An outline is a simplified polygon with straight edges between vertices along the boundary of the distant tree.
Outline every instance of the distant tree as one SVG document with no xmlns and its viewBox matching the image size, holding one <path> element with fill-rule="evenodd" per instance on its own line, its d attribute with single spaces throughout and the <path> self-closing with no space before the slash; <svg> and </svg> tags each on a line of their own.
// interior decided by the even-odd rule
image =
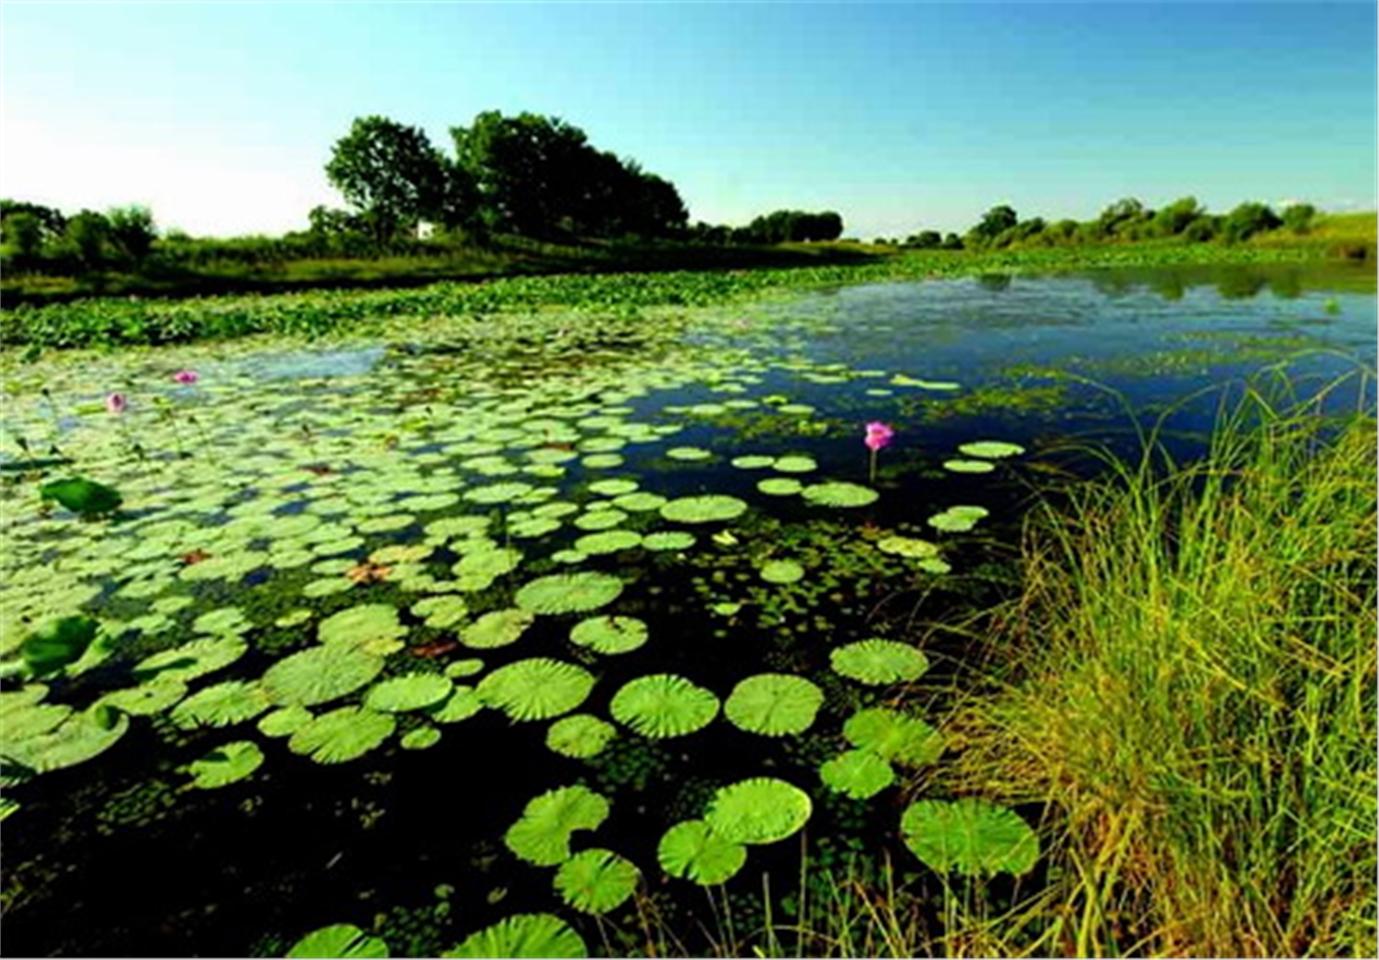
<svg viewBox="0 0 1379 960">
<path fill-rule="evenodd" d="M 106 250 L 111 237 L 111 226 L 109 220 L 102 214 L 88 210 L 82 210 L 67 221 L 64 233 L 64 242 L 70 249 L 81 269 L 89 271 L 98 269 L 103 266 L 106 258 Z"/>
<path fill-rule="evenodd" d="M 328 179 L 359 212 L 378 242 L 385 242 L 404 230 L 411 230 L 419 220 L 453 221 L 466 212 L 452 208 L 453 198 L 464 192 L 450 182 L 457 173 L 419 128 L 409 127 L 381 116 L 357 117 L 347 135 L 335 143 L 326 170 Z"/>
<path fill-rule="evenodd" d="M 1240 242 L 1258 233 L 1275 229 L 1283 223 L 1268 205 L 1256 202 L 1243 202 L 1227 214 L 1221 224 L 1221 232 L 1228 241 Z"/>
<path fill-rule="evenodd" d="M 38 215 L 29 211 L 8 213 L 0 222 L 0 240 L 6 260 L 19 269 L 26 269 L 35 264 L 41 253 L 44 237 L 44 229 L 42 221 Z"/>
<path fill-rule="evenodd" d="M 1283 210 L 1281 215 L 1282 225 L 1296 234 L 1307 233 L 1318 210 L 1313 205 L 1305 203 L 1291 204 Z"/>
<path fill-rule="evenodd" d="M 1221 222 L 1222 218 L 1204 213 L 1193 220 L 1183 230 L 1181 236 L 1190 241 L 1197 242 L 1207 242 L 1216 238 L 1221 231 Z"/>
<path fill-rule="evenodd" d="M 987 210 L 980 222 L 969 230 L 967 237 L 969 246 L 986 246 L 992 244 L 999 235 L 1018 224 L 1018 216 L 1015 210 L 1007 205 L 999 205 Z"/>
<path fill-rule="evenodd" d="M 308 216 L 310 233 L 323 237 L 339 236 L 357 231 L 361 225 L 357 216 L 345 210 L 318 205 L 309 212 Z"/>
<path fill-rule="evenodd" d="M 1146 219 L 1149 215 L 1140 200 L 1133 198 L 1123 198 L 1105 208 L 1098 219 L 1100 233 L 1103 237 L 1127 234 L 1130 227 Z"/>
<path fill-rule="evenodd" d="M 61 237 L 66 225 L 66 219 L 59 210 L 39 204 L 23 201 L 16 201 L 9 199 L 0 199 L 0 226 L 14 215 L 22 213 L 30 214 L 37 219 L 41 232 L 40 239 L 45 243 L 57 240 Z"/>
<path fill-rule="evenodd" d="M 151 250 L 157 234 L 152 212 L 146 207 L 138 205 L 111 209 L 107 214 L 109 240 L 126 262 L 136 268 L 142 265 Z"/>
<path fill-rule="evenodd" d="M 1153 218 L 1153 234 L 1162 237 L 1170 237 L 1180 234 L 1196 219 L 1205 212 L 1194 196 L 1187 196 L 1177 200 L 1156 212 Z"/>
<path fill-rule="evenodd" d="M 956 233 L 950 232 L 945 235 L 940 249 L 949 250 L 964 250 L 964 242 Z"/>
<path fill-rule="evenodd" d="M 1071 243 L 1076 235 L 1078 225 L 1077 221 L 1070 219 L 1062 219 L 1048 226 L 1041 234 L 1041 240 L 1047 245 L 1066 245 Z"/>
<path fill-rule="evenodd" d="M 938 249 L 942 244 L 942 237 L 939 232 L 932 230 L 924 230 L 908 238 L 905 245 L 918 249 Z"/>
</svg>

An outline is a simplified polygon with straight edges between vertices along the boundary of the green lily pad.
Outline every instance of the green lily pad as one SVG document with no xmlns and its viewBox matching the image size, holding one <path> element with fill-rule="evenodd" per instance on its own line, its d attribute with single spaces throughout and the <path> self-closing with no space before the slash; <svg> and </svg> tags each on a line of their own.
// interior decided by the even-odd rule
<svg viewBox="0 0 1379 960">
<path fill-rule="evenodd" d="M 204 726 L 218 727 L 230 725 L 254 718 L 269 708 L 269 700 L 258 681 L 228 681 L 202 689 L 177 705 L 169 715 L 172 722 L 183 729 Z"/>
<path fill-rule="evenodd" d="M 679 531 L 666 531 L 646 535 L 642 541 L 642 547 L 647 550 L 654 551 L 678 551 L 688 549 L 694 545 L 696 541 L 695 535 L 687 532 Z"/>
<path fill-rule="evenodd" d="M 785 455 L 775 459 L 773 463 L 774 469 L 780 472 L 791 473 L 804 473 L 811 472 L 817 469 L 817 462 L 813 457 L 802 455 Z"/>
<path fill-rule="evenodd" d="M 928 660 L 922 652 L 907 644 L 873 638 L 853 643 L 834 649 L 830 655 L 831 665 L 836 672 L 864 683 L 877 685 L 916 680 L 929 668 Z"/>
<path fill-rule="evenodd" d="M 935 762 L 945 748 L 941 735 L 921 719 L 892 709 L 877 707 L 858 710 L 844 725 L 843 732 L 846 739 L 856 747 L 870 750 L 884 759 L 908 766 L 920 766 Z"/>
<path fill-rule="evenodd" d="M 452 594 L 423 598 L 410 608 L 414 615 L 424 618 L 427 626 L 438 629 L 450 628 L 462 622 L 468 613 L 468 602 L 461 596 Z"/>
<path fill-rule="evenodd" d="M 67 509 L 84 517 L 97 516 L 111 513 L 119 508 L 123 501 L 122 495 L 113 487 L 81 477 L 74 477 L 44 484 L 40 489 L 41 500 L 54 500 Z"/>
<path fill-rule="evenodd" d="M 820 770 L 821 779 L 830 788 L 858 800 L 868 799 L 892 784 L 896 778 L 892 766 L 871 750 L 854 749 L 845 752 L 821 765 Z"/>
<path fill-rule="evenodd" d="M 869 505 L 879 499 L 879 494 L 870 488 L 851 483 L 834 481 L 807 486 L 800 492 L 803 499 L 813 505 L 843 508 L 855 508 Z"/>
<path fill-rule="evenodd" d="M 422 709 L 436 705 L 448 698 L 454 686 L 450 679 L 435 673 L 414 672 L 389 678 L 379 682 L 368 691 L 364 699 L 364 707 L 381 712 L 400 712 Z"/>
<path fill-rule="evenodd" d="M 674 499 L 660 508 L 660 515 L 671 522 L 692 523 L 722 522 L 735 519 L 745 513 L 748 505 L 738 498 L 724 495 L 703 495 Z"/>
<path fill-rule="evenodd" d="M 801 733 L 811 726 L 824 699 L 823 690 L 804 678 L 785 674 L 767 673 L 746 678 L 736 685 L 724 705 L 724 713 L 728 720 L 740 729 L 767 736 L 781 736 Z"/>
<path fill-rule="evenodd" d="M 939 873 L 955 872 L 968 876 L 988 877 L 998 873 L 1025 874 L 1034 868 L 1039 856 L 1038 838 L 1028 824 L 1014 812 L 985 800 L 963 797 L 956 801 L 921 800 L 910 805 L 902 815 L 901 830 L 907 847 L 927 866 Z"/>
<path fill-rule="evenodd" d="M 658 845 L 658 862 L 667 874 L 706 886 L 724 883 L 738 872 L 746 862 L 746 846 L 725 839 L 710 829 L 703 820 L 690 820 L 673 825 L 663 836 Z"/>
<path fill-rule="evenodd" d="M 441 731 L 436 727 L 427 725 L 413 728 L 399 739 L 399 747 L 408 750 L 417 750 L 426 749 L 438 743 L 442 737 Z"/>
<path fill-rule="evenodd" d="M 269 667 L 262 677 L 263 688 L 272 704 L 312 706 L 340 698 L 362 688 L 375 678 L 383 669 L 383 660 L 347 643 L 335 643 L 305 649 L 289 656 Z"/>
<path fill-rule="evenodd" d="M 289 736 L 312 719 L 314 715 L 304 707 L 295 705 L 276 709 L 260 718 L 257 727 L 263 735 L 272 738 Z"/>
<path fill-rule="evenodd" d="M 589 534 L 579 537 L 573 544 L 574 549 L 591 556 L 614 553 L 638 547 L 642 542 L 642 535 L 634 531 L 620 530 L 609 530 L 598 533 Z"/>
<path fill-rule="evenodd" d="M 113 691 L 102 696 L 95 703 L 118 709 L 131 715 L 142 716 L 150 716 L 163 711 L 180 701 L 188 693 L 188 687 L 180 681 L 159 679 L 133 687 Z"/>
<path fill-rule="evenodd" d="M 518 590 L 514 598 L 517 607 L 538 614 L 557 614 L 586 612 L 603 607 L 617 598 L 623 590 L 623 583 L 617 576 L 593 572 L 549 575 L 530 582 Z"/>
<path fill-rule="evenodd" d="M 943 467 L 951 472 L 967 474 L 976 474 L 989 473 L 995 469 L 994 464 L 986 461 L 974 460 L 953 459 L 944 461 Z"/>
<path fill-rule="evenodd" d="M 927 523 L 936 529 L 946 532 L 965 532 L 972 529 L 978 521 L 989 515 L 989 510 L 978 506 L 955 506 L 928 518 Z"/>
<path fill-rule="evenodd" d="M 641 735 L 657 739 L 688 735 L 708 725 L 718 713 L 719 701 L 713 693 L 680 676 L 672 674 L 655 674 L 632 680 L 619 689 L 610 702 L 609 709 L 613 718 Z"/>
<path fill-rule="evenodd" d="M 567 905 L 582 912 L 593 914 L 607 913 L 626 902 L 631 897 L 641 874 L 630 861 L 609 850 L 594 848 L 579 852 L 562 863 L 554 877 L 554 887 Z"/>
<path fill-rule="evenodd" d="M 78 713 L 65 708 L 56 723 L 20 740 L 17 731 L 11 728 L 10 718 L 5 719 L 5 757 L 22 767 L 41 773 L 77 765 L 96 756 L 114 746 L 130 727 L 128 716 L 117 712 L 112 723 L 109 714 L 100 707 Z M 44 706 L 58 706 L 37 704 L 30 709 L 36 710 Z"/>
<path fill-rule="evenodd" d="M 446 700 L 426 710 L 429 717 L 437 723 L 456 723 L 470 718 L 484 709 L 485 703 L 475 688 L 469 686 L 457 685 Z"/>
<path fill-rule="evenodd" d="M 774 778 L 760 777 L 742 781 L 719 789 L 712 798 L 704 819 L 712 832 L 731 842 L 747 844 L 762 844 L 776 842 L 792 835 L 802 828 L 812 813 L 812 805 L 808 794 L 788 782 Z"/>
<path fill-rule="evenodd" d="M 747 470 L 765 469 L 772 466 L 775 461 L 774 457 L 766 455 L 745 455 L 732 458 L 731 465 L 736 468 Z"/>
<path fill-rule="evenodd" d="M 264 757 L 259 747 L 250 741 L 236 741 L 214 749 L 204 757 L 191 763 L 187 769 L 194 779 L 189 786 L 200 789 L 213 789 L 228 785 L 248 777 L 263 763 Z"/>
<path fill-rule="evenodd" d="M 594 676 L 587 671 L 575 665 L 546 658 L 533 658 L 510 663 L 490 673 L 479 683 L 478 692 L 484 703 L 503 710 L 512 719 L 522 721 L 548 719 L 569 712 L 585 701 L 594 685 Z"/>
<path fill-rule="evenodd" d="M 476 649 L 494 649 L 512 644 L 528 629 L 535 620 L 535 614 L 524 610 L 511 609 L 488 612 L 472 624 L 462 629 L 459 638 L 466 646 Z"/>
<path fill-rule="evenodd" d="M 961 444 L 958 449 L 964 456 L 991 459 L 999 459 L 1023 454 L 1025 450 L 1022 446 L 1012 443 L 997 441 L 976 441 L 968 443 Z"/>
<path fill-rule="evenodd" d="M 357 927 L 349 924 L 334 924 L 313 931 L 296 942 L 286 955 L 289 960 L 316 958 L 385 958 L 390 956 L 386 943 L 382 939 L 370 936 Z"/>
<path fill-rule="evenodd" d="M 800 493 L 805 487 L 800 481 L 793 478 L 786 477 L 784 478 L 768 478 L 757 482 L 757 488 L 760 492 L 772 496 L 790 496 Z"/>
<path fill-rule="evenodd" d="M 616 735 L 616 727 L 591 714 L 577 714 L 562 718 L 553 723 L 547 732 L 546 743 L 551 750 L 561 755 L 582 759 L 598 755 Z"/>
<path fill-rule="evenodd" d="M 390 604 L 375 603 L 359 605 L 342 610 L 323 620 L 318 627 L 318 639 L 323 645 L 349 644 L 359 647 L 366 647 L 382 655 L 389 651 L 386 644 L 404 637 L 408 630 L 400 621 L 396 607 Z"/>
<path fill-rule="evenodd" d="M 247 652 L 248 646 L 244 640 L 235 636 L 220 636 L 191 642 L 149 656 L 134 666 L 132 674 L 136 680 L 145 681 L 156 679 L 161 681 L 172 680 L 187 682 L 220 669 L 234 662 Z"/>
<path fill-rule="evenodd" d="M 536 797 L 527 804 L 520 819 L 504 834 L 504 844 L 520 859 L 538 866 L 554 866 L 567 860 L 571 855 L 569 843 L 571 835 L 576 829 L 595 830 L 607 819 L 611 807 L 607 799 L 583 786 L 569 786 L 548 791 Z"/>
<path fill-rule="evenodd" d="M 638 618 L 612 615 L 606 615 L 585 619 L 571 629 L 570 638 L 572 642 L 603 654 L 619 654 L 638 649 L 646 643 L 649 633 L 647 624 Z"/>
<path fill-rule="evenodd" d="M 468 489 L 462 494 L 465 499 L 475 503 L 490 505 L 509 502 L 532 492 L 536 488 L 530 484 L 519 481 L 510 481 L 475 487 Z"/>
<path fill-rule="evenodd" d="M 519 914 L 470 935 L 453 950 L 440 954 L 444 958 L 559 958 L 583 958 L 587 956 L 587 950 L 580 936 L 563 921 L 551 914 Z"/>
<path fill-rule="evenodd" d="M 356 706 L 345 706 L 315 717 L 291 735 L 288 745 L 291 752 L 309 756 L 318 763 L 333 764 L 356 759 L 380 745 L 395 729 L 395 721 L 392 716 Z"/>
<path fill-rule="evenodd" d="M 780 584 L 791 584 L 804 578 L 805 570 L 801 564 L 792 560 L 772 560 L 764 563 L 760 569 L 760 575 L 763 580 L 769 583 Z"/>
<path fill-rule="evenodd" d="M 937 545 L 921 539 L 901 536 L 890 536 L 877 541 L 877 550 L 886 553 L 914 559 L 924 559 L 936 557 L 939 549 Z"/>
<path fill-rule="evenodd" d="M 89 617 L 77 615 L 50 621 L 26 638 L 20 645 L 21 656 L 32 675 L 38 677 L 57 672 L 80 659 L 91 645 L 99 630 L 99 622 Z"/>
</svg>

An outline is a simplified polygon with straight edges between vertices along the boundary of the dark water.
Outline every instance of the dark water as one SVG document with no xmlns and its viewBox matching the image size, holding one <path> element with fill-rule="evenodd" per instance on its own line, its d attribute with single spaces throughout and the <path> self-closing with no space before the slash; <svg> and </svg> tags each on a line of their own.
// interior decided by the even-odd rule
<svg viewBox="0 0 1379 960">
<path fill-rule="evenodd" d="M 763 591 L 742 551 L 707 546 L 685 563 L 636 553 L 606 560 L 630 584 L 617 610 L 651 622 L 656 642 L 625 656 L 599 658 L 568 643 L 565 618 L 541 618 L 512 657 L 551 656 L 581 662 L 599 678 L 583 711 L 607 717 L 610 696 L 630 677 L 677 672 L 725 697 L 738 678 L 766 670 L 806 675 L 825 689 L 825 706 L 809 735 L 775 739 L 745 733 L 720 720 L 691 737 L 652 742 L 624 733 L 593 763 L 556 756 L 544 746 L 546 723 L 512 723 L 493 710 L 447 728 L 437 747 L 415 752 L 387 748 L 333 768 L 288 755 L 280 742 L 263 745 L 269 761 L 249 780 L 218 791 L 182 792 L 178 766 L 205 751 L 198 734 L 164 736 L 144 723 L 104 756 L 11 790 L 24 808 L 4 825 L 4 950 L 8 955 L 227 956 L 278 954 L 315 927 L 346 921 L 380 933 L 396 955 L 431 954 L 512 913 L 552 910 L 576 925 L 593 952 L 624 953 L 636 947 L 614 931 L 635 928 L 627 908 L 598 923 L 559 906 L 547 870 L 517 863 L 500 840 L 529 799 L 551 788 L 583 782 L 612 800 L 612 816 L 594 835 L 576 834 L 575 848 L 608 846 L 640 866 L 648 895 L 700 950 L 694 927 L 708 915 L 702 890 L 661 876 L 654 848 L 668 824 L 699 815 L 714 786 L 757 775 L 783 776 L 811 790 L 816 809 L 803 837 L 816 861 L 845 849 L 891 854 L 916 884 L 928 881 L 895 836 L 902 799 L 895 787 L 864 803 L 821 789 L 812 768 L 838 751 L 840 720 L 883 694 L 846 685 L 828 671 L 829 649 L 878 634 L 920 641 L 935 662 L 930 684 L 911 692 L 921 713 L 960 672 L 964 648 L 940 629 L 944 617 L 979 609 L 1010 589 L 1013 531 L 1039 484 L 1038 464 L 1077 465 L 1068 443 L 1096 441 L 1133 455 L 1139 432 L 1158 423 L 1177 454 L 1192 455 L 1223 399 L 1266 366 L 1286 360 L 1294 394 L 1306 395 L 1341 376 L 1353 376 L 1326 404 L 1333 411 L 1374 406 L 1373 380 L 1356 375 L 1375 363 L 1376 321 L 1372 274 L 1329 278 L 1255 271 L 1105 273 L 1068 279 L 994 278 L 846 288 L 753 312 L 729 339 L 720 328 L 698 335 L 705 352 L 741 347 L 743 334 L 764 331 L 755 348 L 781 361 L 758 377 L 752 396 L 780 394 L 815 407 L 820 432 L 789 434 L 758 410 L 695 420 L 670 442 L 726 455 L 709 465 L 666 462 L 663 445 L 628 448 L 622 474 L 651 478 L 665 496 L 709 491 L 751 497 L 759 474 L 726 467 L 726 456 L 755 451 L 808 453 L 826 474 L 865 481 L 867 462 L 855 425 L 877 418 L 898 426 L 897 443 L 881 453 L 881 504 L 858 515 L 825 520 L 793 497 L 772 502 L 732 529 L 735 539 L 808 557 L 837 574 L 776 595 Z M 962 574 L 946 584 L 874 570 L 839 546 L 861 523 L 919 534 L 934 506 L 958 502 L 988 506 L 993 520 L 950 555 Z M 270 378 L 359 373 L 398 362 L 375 349 L 251 359 Z M 755 849 L 728 891 L 749 914 L 765 873 L 784 892 L 798 875 L 801 839 Z M 977 478 L 945 472 L 936 465 L 964 442 L 980 438 L 1014 441 L 1030 449 L 1020 464 Z M 630 400 L 631 420 L 665 421 L 664 408 L 725 400 L 709 383 Z M 960 393 L 894 386 L 895 373 L 961 384 Z M 752 613 L 727 618 L 706 613 L 710 602 L 752 597 Z M 848 371 L 886 371 L 874 379 L 820 382 L 820 364 Z M 601 475 L 575 468 L 567 479 L 575 485 Z M 251 658 L 235 668 L 248 677 L 264 664 Z"/>
</svg>

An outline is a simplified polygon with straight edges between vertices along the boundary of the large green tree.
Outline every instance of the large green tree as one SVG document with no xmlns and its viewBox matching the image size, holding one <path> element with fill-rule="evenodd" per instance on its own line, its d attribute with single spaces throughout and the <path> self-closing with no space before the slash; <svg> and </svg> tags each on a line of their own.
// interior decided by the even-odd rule
<svg viewBox="0 0 1379 960">
<path fill-rule="evenodd" d="M 465 208 L 471 193 L 464 184 L 451 182 L 464 174 L 445 159 L 419 128 L 406 126 L 379 115 L 355 119 L 349 133 L 336 142 L 326 172 L 330 181 L 360 214 L 380 243 L 394 237 L 400 230 L 412 228 L 420 220 L 433 220 L 449 226 L 460 225 L 473 208 Z"/>
</svg>

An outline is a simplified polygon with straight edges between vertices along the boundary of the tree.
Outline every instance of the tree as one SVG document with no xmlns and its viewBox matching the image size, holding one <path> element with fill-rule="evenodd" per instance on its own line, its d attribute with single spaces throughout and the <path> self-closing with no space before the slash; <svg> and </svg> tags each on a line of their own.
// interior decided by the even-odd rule
<svg viewBox="0 0 1379 960">
<path fill-rule="evenodd" d="M 356 118 L 349 134 L 337 141 L 326 169 L 328 179 L 359 212 L 380 244 L 423 219 L 452 223 L 469 214 L 455 201 L 466 194 L 466 190 L 450 181 L 463 173 L 448 163 L 419 128 L 405 126 L 382 116 Z"/>
<path fill-rule="evenodd" d="M 107 213 L 108 233 L 109 239 L 127 262 L 137 268 L 141 265 L 147 257 L 157 236 L 152 212 L 146 207 L 136 205 L 120 208 L 113 208 Z"/>
<path fill-rule="evenodd" d="M 3 237 L 3 249 L 7 260 L 11 260 L 19 268 L 24 269 L 37 261 L 43 244 L 43 224 L 38 215 L 27 210 L 8 214 L 0 223 L 0 233 Z"/>
<path fill-rule="evenodd" d="M 1153 218 L 1153 233 L 1161 237 L 1170 237 L 1180 234 L 1196 219 L 1205 212 L 1194 196 L 1188 196 L 1179 199 L 1158 211 Z"/>
<path fill-rule="evenodd" d="M 1275 229 L 1282 225 L 1282 221 L 1267 205 L 1256 202 L 1243 202 L 1226 215 L 1221 225 L 1221 232 L 1230 242 L 1240 242 L 1257 233 Z"/>
<path fill-rule="evenodd" d="M 906 246 L 918 249 L 938 249 L 942 243 L 942 235 L 936 231 L 925 230 L 906 239 Z"/>
<path fill-rule="evenodd" d="M 968 236 L 972 246 L 981 246 L 989 244 L 998 236 L 1018 223 L 1018 216 L 1015 210 L 1007 205 L 998 205 L 988 210 L 983 216 L 982 220 L 969 231 Z"/>
<path fill-rule="evenodd" d="M 90 210 L 83 210 L 67 221 L 64 233 L 64 241 L 71 249 L 81 268 L 88 271 L 98 269 L 104 264 L 106 247 L 110 240 L 110 223 L 104 215 Z"/>
<path fill-rule="evenodd" d="M 1313 205 L 1305 203 L 1296 203 L 1284 208 L 1281 215 L 1282 225 L 1294 233 L 1298 234 L 1307 233 L 1318 210 Z"/>
</svg>

